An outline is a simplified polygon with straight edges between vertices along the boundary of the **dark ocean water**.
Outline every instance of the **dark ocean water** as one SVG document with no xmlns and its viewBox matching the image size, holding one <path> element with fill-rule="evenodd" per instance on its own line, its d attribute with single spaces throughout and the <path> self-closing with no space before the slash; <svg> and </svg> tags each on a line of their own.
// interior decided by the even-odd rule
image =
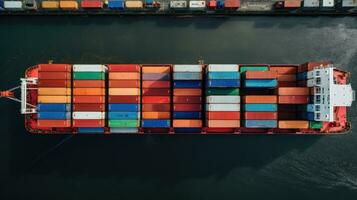
<svg viewBox="0 0 357 200">
<path fill-rule="evenodd" d="M 116 199 L 307 199 L 357 199 L 357 135 L 352 130 L 348 135 L 334 136 L 184 136 L 151 135 L 137 136 L 31 136 L 23 129 L 23 117 L 19 113 L 19 104 L 2 99 L 0 103 L 2 110 L 0 115 L 2 130 L 0 134 L 0 199 Z M 352 85 L 357 89 L 357 18 L 351 17 L 338 18 L 324 17 L 248 17 L 184 19 L 157 17 L 0 17 L 0 41 L 1 75 L 0 88 L 6 89 L 19 84 L 19 79 L 27 67 L 50 60 L 67 63 L 196 63 L 199 58 L 204 58 L 206 63 L 300 63 L 311 60 L 332 60 L 342 68 L 352 72 Z M 356 104 L 349 111 L 349 118 L 353 125 L 357 123 Z"/>
</svg>

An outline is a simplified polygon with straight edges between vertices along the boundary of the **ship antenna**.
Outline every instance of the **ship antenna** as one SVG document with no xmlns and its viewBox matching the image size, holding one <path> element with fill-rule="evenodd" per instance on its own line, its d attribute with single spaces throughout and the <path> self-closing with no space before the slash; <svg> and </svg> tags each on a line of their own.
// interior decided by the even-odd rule
<svg viewBox="0 0 357 200">
<path fill-rule="evenodd" d="M 204 64 L 204 60 L 201 56 L 198 60 L 198 64 L 203 65 Z"/>
</svg>

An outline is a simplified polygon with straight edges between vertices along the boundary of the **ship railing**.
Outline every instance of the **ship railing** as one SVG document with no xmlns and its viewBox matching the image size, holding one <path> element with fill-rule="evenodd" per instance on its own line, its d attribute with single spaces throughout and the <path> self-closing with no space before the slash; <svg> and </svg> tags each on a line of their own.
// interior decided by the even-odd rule
<svg viewBox="0 0 357 200">
<path fill-rule="evenodd" d="M 36 106 L 33 105 L 27 102 L 28 90 L 35 90 L 36 88 L 27 87 L 30 85 L 37 85 L 37 78 L 32 78 L 32 77 L 30 78 L 21 78 L 21 101 L 20 99 L 21 107 L 21 114 L 32 114 L 37 112 L 36 110 Z"/>
</svg>

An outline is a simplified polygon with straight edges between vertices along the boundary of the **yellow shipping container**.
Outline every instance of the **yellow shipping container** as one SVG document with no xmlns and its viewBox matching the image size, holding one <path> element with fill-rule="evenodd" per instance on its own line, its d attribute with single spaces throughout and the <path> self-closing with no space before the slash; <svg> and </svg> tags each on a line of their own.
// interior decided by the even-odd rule
<svg viewBox="0 0 357 200">
<path fill-rule="evenodd" d="M 140 95 L 140 89 L 138 88 L 109 88 L 109 95 Z"/>
<path fill-rule="evenodd" d="M 160 67 L 149 67 L 145 66 L 142 68 L 142 72 L 145 73 L 170 73 L 170 67 L 166 66 Z"/>
<path fill-rule="evenodd" d="M 132 1 L 128 0 L 130 1 L 125 1 L 125 7 L 131 9 L 138 9 L 143 8 L 143 2 L 141 1 L 134 1 L 134 0 Z"/>
<path fill-rule="evenodd" d="M 52 88 L 48 87 L 50 88 L 38 88 L 38 95 L 51 95 L 56 96 L 71 95 L 71 88 Z"/>
<path fill-rule="evenodd" d="M 70 1 L 60 1 L 60 7 L 61 9 L 72 10 L 77 10 L 78 8 L 78 3 L 77 1 L 73 1 L 69 0 Z"/>
<path fill-rule="evenodd" d="M 38 96 L 38 103 L 71 103 L 71 96 Z"/>
<path fill-rule="evenodd" d="M 42 1 L 42 2 L 41 4 L 43 9 L 58 9 L 59 7 L 59 1 Z"/>
</svg>

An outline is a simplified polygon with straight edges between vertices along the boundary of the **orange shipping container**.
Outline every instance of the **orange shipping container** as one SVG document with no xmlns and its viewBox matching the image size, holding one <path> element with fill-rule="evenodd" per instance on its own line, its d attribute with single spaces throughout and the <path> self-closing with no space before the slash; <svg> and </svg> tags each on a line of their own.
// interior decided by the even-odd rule
<svg viewBox="0 0 357 200">
<path fill-rule="evenodd" d="M 73 95 L 86 95 L 90 96 L 94 95 L 97 96 L 101 95 L 105 95 L 105 89 L 103 88 L 74 88 L 73 91 Z"/>
<path fill-rule="evenodd" d="M 170 112 L 142 112 L 142 118 L 145 119 L 170 119 Z"/>
<path fill-rule="evenodd" d="M 279 128 L 288 129 L 307 129 L 309 126 L 309 122 L 304 120 L 279 120 L 278 124 Z"/>
<path fill-rule="evenodd" d="M 52 96 L 50 95 L 55 96 L 62 96 L 71 95 L 71 88 L 55 88 L 47 87 L 49 88 L 45 87 L 47 88 L 38 88 L 38 95 L 42 95 L 46 96 L 47 95 Z"/>
<path fill-rule="evenodd" d="M 66 0 L 68 1 L 60 1 L 60 8 L 68 10 L 77 10 L 78 8 L 78 2 L 76 1 Z"/>
<path fill-rule="evenodd" d="M 309 88 L 307 87 L 279 87 L 278 90 L 278 94 L 281 95 L 309 95 Z"/>
<path fill-rule="evenodd" d="M 277 73 L 272 71 L 246 71 L 245 76 L 248 79 L 276 79 L 277 77 Z"/>
<path fill-rule="evenodd" d="M 109 88 L 109 95 L 140 95 L 140 89 L 138 88 Z"/>
<path fill-rule="evenodd" d="M 190 89 L 184 88 L 186 89 L 174 89 L 174 96 L 201 96 L 201 89 Z"/>
<path fill-rule="evenodd" d="M 37 126 L 40 127 L 70 127 L 71 125 L 70 120 L 38 120 L 37 122 Z"/>
<path fill-rule="evenodd" d="M 65 64 L 39 64 L 38 67 L 38 71 L 51 72 L 71 72 L 71 65 Z M 44 2 L 46 1 L 42 1 L 42 3 Z M 48 1 L 46 2 L 50 2 L 52 1 Z M 56 3 L 58 2 L 54 1 L 52 2 L 56 2 Z"/>
<path fill-rule="evenodd" d="M 186 127 L 191 128 L 202 127 L 202 121 L 200 120 L 175 120 L 177 119 L 173 120 L 173 127 L 180 128 L 178 127 L 184 128 Z"/>
<path fill-rule="evenodd" d="M 297 66 L 270 66 L 270 71 L 278 72 L 276 73 L 281 75 L 284 74 L 296 74 L 297 72 Z"/>
<path fill-rule="evenodd" d="M 277 103 L 277 96 L 273 95 L 248 95 L 250 96 L 245 96 L 243 97 L 243 101 L 246 103 Z"/>
<path fill-rule="evenodd" d="M 279 96 L 279 104 L 308 104 L 309 102 L 309 96 L 301 95 L 288 95 L 286 96 Z"/>
<path fill-rule="evenodd" d="M 171 69 L 170 71 L 170 66 L 145 66 L 142 68 L 142 72 L 145 73 L 170 73 Z"/>
<path fill-rule="evenodd" d="M 296 81 L 296 75 L 294 74 L 281 74 L 277 76 L 279 82 L 280 81 Z"/>
<path fill-rule="evenodd" d="M 208 127 L 221 128 L 233 128 L 240 127 L 240 120 L 208 120 L 207 123 Z"/>
<path fill-rule="evenodd" d="M 82 88 L 104 88 L 105 86 L 105 82 L 102 80 L 74 80 L 73 83 L 73 87 Z"/>
<path fill-rule="evenodd" d="M 140 80 L 140 73 L 134 72 L 110 72 L 109 75 L 109 79 L 112 80 Z"/>
<path fill-rule="evenodd" d="M 71 96 L 38 96 L 38 103 L 71 103 Z"/>
</svg>

